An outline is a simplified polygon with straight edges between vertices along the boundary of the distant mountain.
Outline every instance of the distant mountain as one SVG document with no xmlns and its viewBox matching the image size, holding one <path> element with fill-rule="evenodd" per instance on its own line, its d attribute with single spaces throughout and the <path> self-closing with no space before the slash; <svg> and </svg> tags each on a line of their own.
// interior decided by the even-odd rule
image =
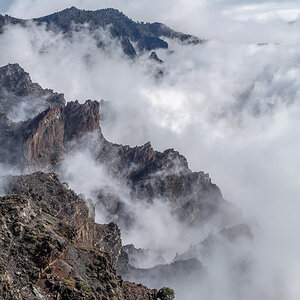
<svg viewBox="0 0 300 300">
<path fill-rule="evenodd" d="M 138 51 L 148 50 L 149 51 L 161 48 L 168 48 L 168 43 L 161 38 L 165 37 L 173 39 L 177 39 L 182 42 L 194 44 L 202 43 L 204 40 L 198 38 L 194 36 L 175 31 L 161 23 L 152 23 L 136 22 L 129 18 L 121 12 L 116 9 L 110 8 L 92 11 L 77 9 L 75 6 L 62 11 L 42 17 L 33 19 L 34 22 L 40 25 L 46 23 L 48 30 L 57 31 L 61 31 L 64 33 L 70 33 L 73 29 L 73 24 L 89 24 L 91 31 L 100 28 L 105 28 L 110 25 L 109 29 L 112 36 L 120 40 L 125 54 L 134 57 Z M 26 26 L 28 20 L 17 19 L 9 16 L 4 16 L 0 15 L 0 33 L 3 32 L 3 29 L 6 24 L 18 24 Z M 136 43 L 136 47 L 132 45 Z"/>
</svg>

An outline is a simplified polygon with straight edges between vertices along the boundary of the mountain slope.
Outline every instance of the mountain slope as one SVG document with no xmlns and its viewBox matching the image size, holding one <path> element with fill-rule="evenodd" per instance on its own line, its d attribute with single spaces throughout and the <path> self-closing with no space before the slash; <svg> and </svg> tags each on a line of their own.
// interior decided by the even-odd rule
<svg viewBox="0 0 300 300">
<path fill-rule="evenodd" d="M 1 219 L 0 240 L 0 283 L 1 299 L 46 299 L 116 299 L 114 298 L 132 300 L 141 299 L 157 299 L 157 291 L 148 289 L 144 286 L 122 281 L 121 277 L 117 276 L 110 255 L 104 249 L 114 249 L 110 238 L 106 239 L 112 227 L 108 225 L 98 225 L 89 215 L 89 210 L 84 201 L 77 196 L 74 192 L 65 188 L 58 180 L 55 174 L 34 173 L 30 175 L 13 177 L 7 179 L 6 191 L 8 195 L 0 198 L 0 215 Z"/>
<path fill-rule="evenodd" d="M 61 31 L 66 34 L 70 34 L 74 30 L 81 30 L 73 25 L 81 25 L 88 24 L 91 31 L 93 31 L 99 28 L 108 28 L 112 37 L 120 40 L 124 53 L 132 57 L 134 57 L 139 51 L 148 50 L 148 51 L 160 48 L 168 48 L 168 43 L 160 38 L 163 37 L 174 38 L 184 42 L 196 44 L 203 42 L 203 40 L 193 36 L 177 32 L 160 23 L 143 23 L 135 22 L 116 9 L 110 8 L 93 11 L 77 9 L 75 6 L 47 16 L 33 19 L 36 24 L 46 24 L 48 30 Z M 18 24 L 26 26 L 27 21 L 6 16 L 0 16 L 0 32 L 3 32 L 4 24 Z M 102 44 L 101 40 L 97 40 L 100 47 Z"/>
</svg>

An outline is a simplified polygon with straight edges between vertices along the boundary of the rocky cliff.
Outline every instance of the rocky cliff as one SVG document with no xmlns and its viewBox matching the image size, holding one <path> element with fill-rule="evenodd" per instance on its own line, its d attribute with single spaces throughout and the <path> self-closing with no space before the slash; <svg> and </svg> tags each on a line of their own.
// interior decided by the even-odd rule
<svg viewBox="0 0 300 300">
<path fill-rule="evenodd" d="M 1 299 L 117 299 L 157 299 L 157 291 L 148 289 L 143 286 L 123 281 L 121 277 L 116 274 L 110 251 L 113 252 L 113 237 L 116 233 L 117 241 L 119 233 L 114 224 L 102 225 L 96 224 L 89 215 L 89 211 L 84 201 L 73 192 L 60 183 L 55 174 L 35 173 L 30 175 L 10 177 L 6 179 L 6 196 L 0 198 L 0 216 L 1 220 L 0 235 L 0 283 Z"/>
<path fill-rule="evenodd" d="M 34 170 L 54 168 L 61 160 L 69 148 L 86 133 L 91 133 L 97 131 L 101 135 L 99 124 L 99 102 L 88 100 L 82 105 L 77 102 L 69 102 L 66 106 L 63 95 L 54 93 L 50 90 L 44 90 L 37 84 L 32 82 L 29 76 L 17 63 L 0 68 L 0 92 L 2 95 L 0 108 L 1 126 L 0 141 L 2 145 L 0 155 L 0 162 L 12 165 L 16 165 L 22 169 Z M 13 110 L 20 111 L 19 102 L 31 110 L 25 117 L 26 121 L 15 122 L 11 115 Z"/>
</svg>

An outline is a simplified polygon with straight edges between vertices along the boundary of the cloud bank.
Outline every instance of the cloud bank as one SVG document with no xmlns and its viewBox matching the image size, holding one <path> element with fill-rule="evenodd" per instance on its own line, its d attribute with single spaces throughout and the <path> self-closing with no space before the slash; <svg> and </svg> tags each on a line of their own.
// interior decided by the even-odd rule
<svg viewBox="0 0 300 300">
<path fill-rule="evenodd" d="M 29 28 L 9 27 L 0 38 L 1 49 L 0 64 L 4 65 L 10 62 L 17 62 L 31 74 L 32 79 L 43 86 L 65 93 L 67 100 L 78 100 L 82 102 L 87 98 L 110 100 L 115 118 L 103 124 L 103 131 L 108 140 L 131 145 L 141 144 L 150 140 L 155 148 L 161 150 L 172 146 L 186 156 L 192 169 L 209 171 L 213 179 L 221 188 L 225 197 L 242 208 L 246 216 L 255 216 L 261 229 L 257 237 L 255 283 L 245 290 L 250 293 L 243 299 L 254 299 L 252 291 L 259 290 L 260 299 L 298 299 L 300 294 L 298 283 L 300 268 L 298 256 L 299 250 L 299 173 L 300 158 L 299 151 L 299 99 L 300 77 L 298 27 L 287 25 L 281 16 L 261 18 L 253 15 L 255 5 L 263 12 L 275 7 L 273 2 L 265 2 L 265 6 L 245 2 L 237 10 L 231 9 L 236 3 L 215 2 L 221 7 L 213 19 L 207 2 L 191 2 L 187 10 L 183 9 L 183 2 L 178 1 L 172 6 L 170 17 L 166 17 L 167 7 L 171 3 L 163 4 L 159 11 L 150 8 L 145 18 L 150 20 L 158 16 L 183 31 L 190 27 L 193 33 L 203 33 L 207 28 L 207 36 L 216 37 L 204 45 L 186 46 L 170 41 L 170 48 L 174 53 L 162 50 L 157 53 L 164 61 L 164 77 L 157 79 L 153 74 L 157 66 L 147 59 L 149 52 L 134 62 L 124 57 L 117 41 L 111 39 L 105 29 L 97 32 L 107 44 L 107 51 L 99 51 L 93 38 L 87 30 L 76 32 L 70 40 L 61 35 L 56 35 L 32 24 Z M 79 153 L 76 161 L 89 162 L 84 169 L 66 161 L 67 174 L 74 189 L 91 197 L 95 185 L 108 175 L 99 166 L 95 166 L 88 153 Z M 227 256 L 217 255 L 211 265 L 213 272 L 206 286 L 211 288 L 203 291 L 204 295 L 213 289 L 215 283 L 230 300 L 241 295 L 232 295 L 230 282 L 223 280 L 231 269 L 219 266 L 225 264 Z M 14 2 L 9 11 L 17 15 L 26 17 L 26 5 L 32 5 L 36 10 L 32 14 L 46 13 L 69 6 L 69 1 L 54 2 Z M 125 241 L 136 242 L 155 225 L 159 228 L 167 227 L 160 218 L 152 224 L 151 217 L 162 210 L 159 203 L 145 213 L 147 222 L 140 224 L 138 231 L 125 235 Z M 128 6 L 127 11 L 142 20 L 141 8 L 147 8 L 150 2 L 143 1 Z M 180 230 L 175 230 L 170 238 L 166 240 L 167 231 L 163 232 L 159 241 L 170 241 L 169 249 L 180 240 Z M 94 182 L 77 181 L 76 174 L 93 174 Z M 191 8 L 208 14 L 200 22 Z M 190 18 L 183 27 L 183 16 Z M 264 41 L 273 42 L 266 45 L 256 45 Z M 138 246 L 149 247 L 145 240 Z M 295 2 L 290 2 L 290 7 L 298 8 Z M 199 234 L 198 242 L 205 236 L 203 232 Z M 218 299 L 220 294 L 214 294 L 211 299 Z M 168 225 L 174 221 L 167 215 Z M 121 9 L 125 2 L 116 2 Z M 91 0 L 89 8 L 96 8 Z M 284 11 L 287 3 L 278 10 Z M 161 245 L 153 245 L 157 249 Z"/>
</svg>

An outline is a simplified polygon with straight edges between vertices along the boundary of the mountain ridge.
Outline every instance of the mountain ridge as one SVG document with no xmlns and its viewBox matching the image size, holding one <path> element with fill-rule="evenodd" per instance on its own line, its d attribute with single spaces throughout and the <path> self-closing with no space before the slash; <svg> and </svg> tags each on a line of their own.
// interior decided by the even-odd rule
<svg viewBox="0 0 300 300">
<path fill-rule="evenodd" d="M 66 34 L 71 34 L 73 30 L 81 30 L 74 28 L 74 24 L 80 25 L 89 24 L 89 30 L 92 31 L 98 28 L 108 28 L 112 37 L 120 40 L 124 53 L 131 57 L 135 57 L 139 51 L 149 51 L 157 49 L 167 49 L 169 44 L 160 37 L 165 37 L 178 40 L 182 42 L 193 44 L 203 43 L 205 41 L 194 36 L 175 31 L 163 24 L 158 22 L 152 23 L 136 22 L 129 18 L 117 9 L 109 8 L 101 9 L 93 11 L 79 9 L 74 6 L 46 16 L 35 18 L 31 20 L 38 25 L 46 24 L 47 30 L 57 31 L 61 31 Z M 9 24 L 26 26 L 28 20 L 14 18 L 7 15 L 0 15 L 0 33 L 3 32 L 5 25 Z M 101 45 L 101 40 L 97 40 L 98 44 Z M 137 46 L 133 46 L 136 42 Z"/>
</svg>

